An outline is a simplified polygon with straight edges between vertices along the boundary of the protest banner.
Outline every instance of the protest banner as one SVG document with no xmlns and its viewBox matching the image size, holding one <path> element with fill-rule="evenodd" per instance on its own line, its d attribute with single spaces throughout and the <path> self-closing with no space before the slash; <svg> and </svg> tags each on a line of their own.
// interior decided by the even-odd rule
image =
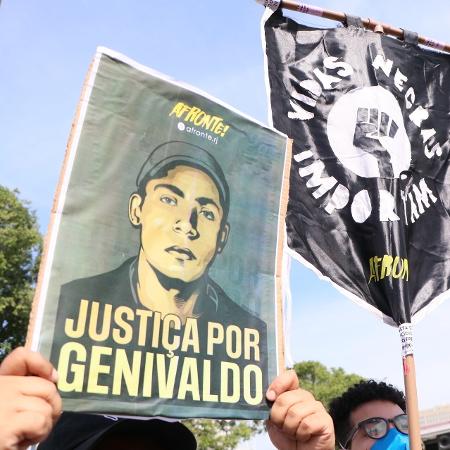
<svg viewBox="0 0 450 450">
<path fill-rule="evenodd" d="M 418 34 L 405 31 L 403 42 L 364 29 L 362 19 L 347 15 L 346 26 L 334 29 L 317 29 L 304 26 L 282 16 L 278 3 L 265 13 L 264 35 L 273 126 L 293 139 L 289 200 L 286 220 L 289 254 L 309 267 L 354 301 L 400 329 L 406 390 L 413 389 L 410 376 L 414 374 L 411 323 L 420 319 L 433 307 L 450 296 L 450 189 L 448 116 L 450 111 L 450 56 L 418 47 Z M 415 391 L 409 397 L 411 409 L 418 413 Z"/>
<path fill-rule="evenodd" d="M 59 372 L 58 386 L 66 410 L 137 416 L 162 415 L 172 417 L 266 418 L 265 390 L 284 356 L 279 336 L 281 293 L 280 275 L 287 182 L 290 159 L 285 136 L 254 121 L 201 92 L 163 76 L 111 50 L 99 48 L 86 81 L 68 147 L 55 202 L 31 319 L 32 347 L 48 356 Z"/>
</svg>

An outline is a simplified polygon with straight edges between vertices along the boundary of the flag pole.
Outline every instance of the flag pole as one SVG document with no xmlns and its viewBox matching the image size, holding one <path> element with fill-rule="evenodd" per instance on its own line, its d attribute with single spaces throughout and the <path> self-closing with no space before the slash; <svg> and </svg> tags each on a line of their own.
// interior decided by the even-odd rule
<svg viewBox="0 0 450 450">
<path fill-rule="evenodd" d="M 328 10 L 315 6 L 297 2 L 293 0 L 281 0 L 280 3 L 281 7 L 290 10 L 321 17 L 345 23 L 346 21 L 346 15 L 345 13 Z M 362 20 L 364 27 L 370 30 L 390 35 L 402 39 L 404 38 L 404 30 L 372 19 L 367 18 Z M 450 44 L 443 43 L 423 36 L 418 36 L 418 42 L 423 45 L 446 52 L 450 52 Z M 258 0 L 258 2 L 265 3 L 274 3 L 274 0 L 266 0 L 262 2 Z"/>
<path fill-rule="evenodd" d="M 421 450 L 422 444 L 420 433 L 419 410 L 416 383 L 416 376 L 413 352 L 412 325 L 410 323 L 406 323 L 399 326 L 399 331 L 401 339 L 402 347 L 403 368 L 405 392 L 406 396 L 406 412 L 408 416 L 408 426 L 410 450 Z"/>
</svg>

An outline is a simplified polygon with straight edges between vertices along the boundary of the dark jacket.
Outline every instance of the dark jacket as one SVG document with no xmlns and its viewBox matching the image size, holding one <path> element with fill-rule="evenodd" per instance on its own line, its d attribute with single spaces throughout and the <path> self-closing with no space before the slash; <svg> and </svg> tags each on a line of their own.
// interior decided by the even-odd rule
<svg viewBox="0 0 450 450">
<path fill-rule="evenodd" d="M 140 353 L 141 365 L 138 398 L 124 385 L 119 394 L 110 397 L 123 401 L 158 401 L 161 389 L 156 371 L 161 369 L 168 376 L 173 358 L 178 356 L 174 397 L 171 402 L 185 404 L 193 394 L 189 391 L 184 400 L 178 399 L 176 394 L 182 375 L 182 366 L 186 358 L 197 360 L 198 380 L 201 401 L 205 381 L 210 383 L 208 391 L 212 393 L 220 393 L 224 377 L 230 380 L 239 372 L 240 399 L 238 403 L 222 403 L 220 407 L 235 408 L 240 405 L 248 407 L 244 399 L 243 373 L 246 366 L 253 365 L 258 366 L 262 373 L 263 390 L 268 385 L 267 350 L 267 326 L 263 321 L 230 299 L 219 285 L 208 277 L 204 277 L 201 293 L 196 303 L 194 314 L 199 317 L 191 322 L 195 329 L 185 334 L 186 326 L 171 326 L 168 340 L 172 342 L 179 336 L 180 345 L 171 353 L 163 343 L 162 334 L 163 324 L 161 314 L 147 309 L 140 304 L 135 291 L 137 283 L 136 271 L 137 267 L 136 258 L 131 258 L 113 271 L 87 278 L 75 280 L 62 286 L 59 301 L 51 360 L 57 368 L 62 347 L 67 341 L 81 343 L 87 352 L 88 365 L 93 346 L 105 348 L 108 354 L 103 356 L 102 363 L 111 365 L 110 373 L 100 373 L 97 384 L 111 387 L 113 383 L 115 355 L 117 349 L 125 350 L 130 368 L 136 351 Z M 141 399 L 145 366 L 148 362 L 149 357 L 153 364 L 151 396 Z M 88 368 L 84 374 L 83 392 L 62 392 L 63 397 L 79 397 L 105 400 L 105 395 L 86 391 Z M 85 300 L 89 306 L 86 320 L 79 319 L 80 301 Z M 80 334 L 66 333 L 65 325 L 70 329 L 81 329 Z M 145 343 L 140 328 L 145 315 Z M 183 382 L 194 383 L 191 372 L 188 379 Z M 243 342 L 253 342 L 246 350 Z M 219 342 L 223 337 L 224 342 L 228 338 L 228 346 Z M 198 331 L 197 348 L 194 342 Z M 67 325 L 66 319 L 74 319 Z M 185 348 L 181 349 L 184 341 Z"/>
</svg>

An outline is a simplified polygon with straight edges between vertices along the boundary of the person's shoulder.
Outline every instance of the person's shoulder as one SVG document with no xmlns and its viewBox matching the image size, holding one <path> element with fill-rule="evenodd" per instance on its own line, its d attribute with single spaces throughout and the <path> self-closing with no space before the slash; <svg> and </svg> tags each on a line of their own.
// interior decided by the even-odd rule
<svg viewBox="0 0 450 450">
<path fill-rule="evenodd" d="M 108 272 L 102 273 L 88 277 L 76 279 L 66 283 L 61 286 L 61 296 L 69 296 L 73 293 L 76 293 L 77 297 L 81 295 L 89 296 L 96 293 L 100 290 L 116 289 L 118 285 L 125 283 L 128 285 L 130 267 L 136 257 L 132 257 L 124 262 L 118 267 Z"/>
<path fill-rule="evenodd" d="M 209 286 L 215 293 L 217 297 L 217 316 L 222 320 L 228 319 L 229 322 L 235 322 L 242 327 L 242 326 L 261 329 L 266 327 L 266 323 L 253 312 L 248 309 L 245 305 L 239 304 L 231 299 L 217 283 L 210 279 L 208 281 Z"/>
</svg>

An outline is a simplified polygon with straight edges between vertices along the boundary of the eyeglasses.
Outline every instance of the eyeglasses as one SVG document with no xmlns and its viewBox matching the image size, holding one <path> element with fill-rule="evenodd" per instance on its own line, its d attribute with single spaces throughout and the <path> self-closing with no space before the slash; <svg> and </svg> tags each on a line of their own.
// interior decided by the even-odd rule
<svg viewBox="0 0 450 450">
<path fill-rule="evenodd" d="M 348 448 L 348 445 L 352 440 L 358 430 L 363 429 L 367 436 L 373 439 L 380 439 L 386 436 L 389 430 L 389 424 L 392 423 L 398 431 L 404 434 L 408 434 L 408 419 L 406 414 L 401 414 L 389 419 L 378 417 L 374 417 L 366 419 L 360 422 L 351 430 L 345 443 L 344 448 Z"/>
</svg>

